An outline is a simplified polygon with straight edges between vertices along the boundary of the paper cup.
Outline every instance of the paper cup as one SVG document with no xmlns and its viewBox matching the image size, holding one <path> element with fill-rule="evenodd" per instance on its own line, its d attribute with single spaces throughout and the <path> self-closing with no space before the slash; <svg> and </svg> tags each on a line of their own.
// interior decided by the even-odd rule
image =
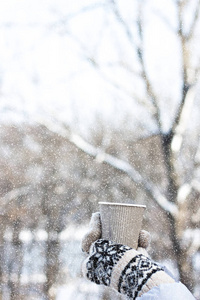
<svg viewBox="0 0 200 300">
<path fill-rule="evenodd" d="M 126 245 L 137 250 L 139 233 L 142 226 L 143 216 L 146 206 L 142 205 L 129 204 L 119 203 L 99 202 L 100 208 L 101 219 L 102 227 L 102 238 L 110 240 L 116 243 Z"/>
</svg>

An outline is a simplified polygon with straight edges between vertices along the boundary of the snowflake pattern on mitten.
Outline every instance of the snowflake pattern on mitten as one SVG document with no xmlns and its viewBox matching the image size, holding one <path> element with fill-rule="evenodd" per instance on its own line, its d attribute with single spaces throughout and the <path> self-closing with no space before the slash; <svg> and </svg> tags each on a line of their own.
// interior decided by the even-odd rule
<svg viewBox="0 0 200 300">
<path fill-rule="evenodd" d="M 163 268 L 158 265 L 150 260 L 149 258 L 144 256 L 145 255 L 140 254 L 140 255 L 135 256 L 126 266 L 122 272 L 119 281 L 118 288 L 118 292 L 124 294 L 130 298 L 128 299 L 136 299 L 136 298 L 144 285 L 145 285 L 147 281 L 152 275 L 158 271 L 163 271 Z"/>
<path fill-rule="evenodd" d="M 106 240 L 99 240 L 95 242 L 91 251 L 90 257 L 87 263 L 87 275 L 88 279 L 97 284 L 103 284 L 107 286 L 111 285 L 110 284 L 111 276 L 113 269 L 113 268 L 121 258 L 122 258 L 126 251 L 131 250 L 131 248 L 130 247 L 119 244 L 114 244 L 110 241 Z"/>
</svg>

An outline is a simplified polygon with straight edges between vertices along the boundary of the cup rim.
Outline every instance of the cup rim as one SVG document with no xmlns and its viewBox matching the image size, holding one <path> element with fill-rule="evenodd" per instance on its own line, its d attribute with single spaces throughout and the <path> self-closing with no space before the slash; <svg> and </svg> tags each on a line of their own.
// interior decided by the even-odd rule
<svg viewBox="0 0 200 300">
<path fill-rule="evenodd" d="M 123 203 L 108 202 L 97 202 L 101 205 L 105 205 L 120 206 L 133 207 L 137 207 L 146 208 L 146 205 L 137 204 Z"/>
</svg>

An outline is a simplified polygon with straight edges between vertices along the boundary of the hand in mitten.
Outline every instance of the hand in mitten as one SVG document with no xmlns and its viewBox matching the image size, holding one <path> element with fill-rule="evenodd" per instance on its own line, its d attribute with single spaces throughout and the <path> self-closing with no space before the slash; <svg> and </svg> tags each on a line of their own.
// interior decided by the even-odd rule
<svg viewBox="0 0 200 300">
<path fill-rule="evenodd" d="M 89 228 L 89 229 L 85 236 L 83 237 L 82 242 L 82 248 L 83 252 L 89 253 L 90 246 L 97 240 L 101 238 L 102 234 L 101 229 L 101 224 L 100 213 L 98 212 L 94 213 L 93 213 L 90 221 Z M 139 236 L 138 242 L 138 246 L 137 251 L 147 256 L 148 256 L 146 249 L 147 249 L 150 243 L 151 238 L 149 232 L 145 231 L 146 230 L 141 230 Z"/>
<path fill-rule="evenodd" d="M 112 243 L 111 241 L 100 239 L 93 243 L 90 249 L 89 257 L 84 261 L 82 269 L 83 271 L 83 275 L 91 281 L 97 284 L 102 284 L 110 287 L 127 296 L 131 299 L 135 299 L 139 297 L 150 290 L 150 289 L 163 283 L 171 283 L 175 281 L 170 276 L 166 274 L 162 268 L 147 257 L 135 250 L 127 246 Z"/>
<path fill-rule="evenodd" d="M 82 248 L 88 252 L 88 247 L 90 248 L 89 253 L 89 257 L 84 261 L 82 271 L 83 269 L 83 275 L 91 281 L 97 284 L 102 284 L 110 287 L 127 296 L 131 299 L 135 299 L 150 290 L 150 289 L 163 283 L 171 283 L 175 281 L 170 276 L 166 274 L 162 268 L 151 260 L 151 259 L 132 248 L 120 244 L 116 244 L 110 241 L 100 239 L 91 244 L 94 240 L 102 232 L 99 228 L 100 220 L 99 215 L 96 213 L 92 218 L 90 223 L 91 227 L 90 231 L 84 238 L 82 242 Z M 139 250 L 141 250 L 141 246 L 140 242 L 143 241 L 144 245 L 142 246 L 147 246 L 149 238 L 144 240 L 145 232 L 142 237 L 139 238 Z M 95 232 L 92 228 L 98 229 Z M 142 247 L 143 252 L 145 251 Z"/>
<path fill-rule="evenodd" d="M 92 243 L 101 238 L 101 226 L 100 213 L 98 212 L 94 213 L 93 212 L 89 225 L 89 229 L 84 237 L 83 236 L 82 243 L 82 251 L 88 253 L 89 253 L 90 245 L 91 247 Z"/>
</svg>

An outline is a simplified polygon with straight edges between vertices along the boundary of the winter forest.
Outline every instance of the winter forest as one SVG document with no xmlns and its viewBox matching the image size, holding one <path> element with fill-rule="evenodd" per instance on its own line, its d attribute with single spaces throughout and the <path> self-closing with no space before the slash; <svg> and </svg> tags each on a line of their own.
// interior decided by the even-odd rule
<svg viewBox="0 0 200 300">
<path fill-rule="evenodd" d="M 112 299 L 123 300 L 120 296 L 109 289 L 98 286 L 84 279 L 81 272 L 81 263 L 85 257 L 81 250 L 81 239 L 86 231 L 92 213 L 99 210 L 98 201 L 143 204 L 147 207 L 142 227 L 150 232 L 152 239 L 149 253 L 154 260 L 166 265 L 174 275 L 186 285 L 196 298 L 200 300 L 200 82 L 200 0 L 194 0 L 47 0 L 1 0 L 0 5 L 0 238 L 0 300 L 107 300 Z"/>
</svg>

